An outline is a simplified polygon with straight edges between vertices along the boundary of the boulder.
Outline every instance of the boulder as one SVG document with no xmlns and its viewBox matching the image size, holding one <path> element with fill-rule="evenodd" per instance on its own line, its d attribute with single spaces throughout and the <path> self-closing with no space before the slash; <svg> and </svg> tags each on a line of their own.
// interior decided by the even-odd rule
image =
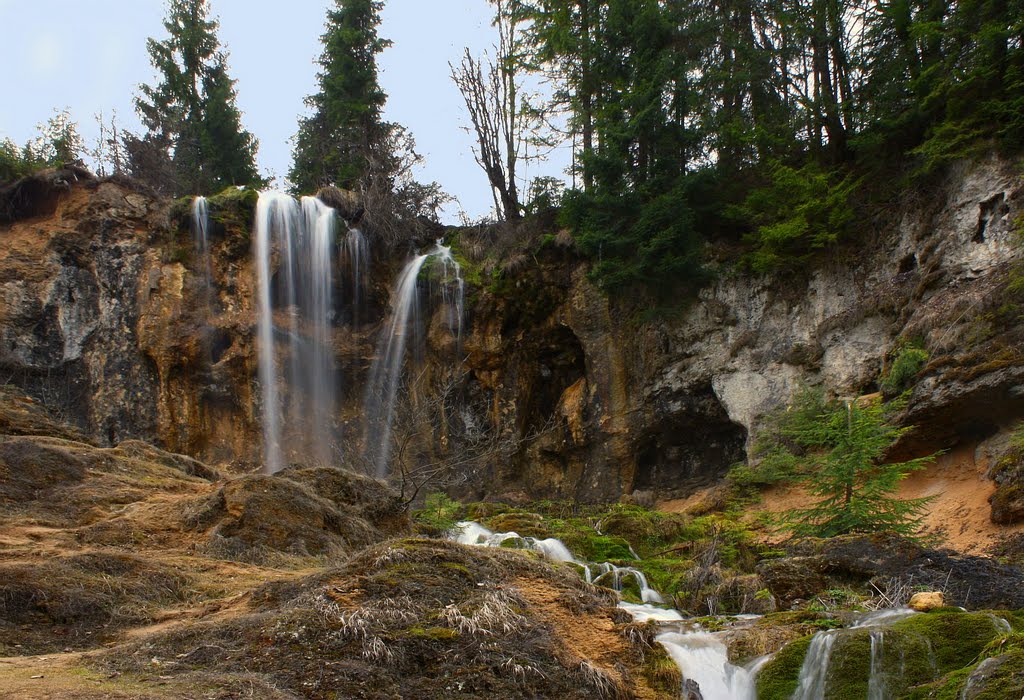
<svg viewBox="0 0 1024 700">
<path fill-rule="evenodd" d="M 944 594 L 940 591 L 934 592 L 919 592 L 914 594 L 911 598 L 908 604 L 910 608 L 920 612 L 928 612 L 935 609 L 945 607 L 945 601 Z"/>
<path fill-rule="evenodd" d="M 878 534 L 849 536 L 818 540 L 807 540 L 787 546 L 790 557 L 762 562 L 758 569 L 758 573 L 781 607 L 788 607 L 798 599 L 806 599 L 823 590 L 848 586 L 861 586 L 865 595 L 874 593 L 871 582 L 883 586 L 893 579 L 945 591 L 947 604 L 974 609 L 1016 609 L 1024 607 L 1024 571 L 987 558 L 957 554 L 949 550 L 931 549 L 896 535 Z"/>
</svg>

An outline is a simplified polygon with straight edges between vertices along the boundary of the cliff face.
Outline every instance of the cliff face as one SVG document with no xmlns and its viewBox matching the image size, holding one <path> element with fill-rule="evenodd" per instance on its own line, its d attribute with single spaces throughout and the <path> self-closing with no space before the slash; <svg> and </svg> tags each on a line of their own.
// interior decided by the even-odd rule
<svg viewBox="0 0 1024 700">
<path fill-rule="evenodd" d="M 232 457 L 255 458 L 258 435 L 250 387 L 255 362 L 251 339 L 252 276 L 247 243 L 223 238 L 216 242 L 214 257 L 219 282 L 212 315 L 207 313 L 202 279 L 184 265 L 191 253 L 188 243 L 171 234 L 166 205 L 123 184 L 87 182 L 55 195 L 52 208 L 1 228 L 0 273 L 3 300 L 0 309 L 0 364 L 9 382 L 19 385 L 101 444 L 114 445 L 127 438 L 157 439 L 171 449 L 219 461 Z"/>
<path fill-rule="evenodd" d="M 607 300 L 590 285 L 581 266 L 563 279 L 550 313 L 520 324 L 500 306 L 488 309 L 488 321 L 474 325 L 476 354 L 468 361 L 495 391 L 500 404 L 523 409 L 537 392 L 559 396 L 548 404 L 555 425 L 532 446 L 514 478 L 533 496 L 555 494 L 590 499 L 614 498 L 626 492 L 653 490 L 661 496 L 682 495 L 716 480 L 744 456 L 765 414 L 787 403 L 797 385 L 821 383 L 839 395 L 854 396 L 875 391 L 901 340 L 927 347 L 931 360 L 914 386 L 904 422 L 919 427 L 895 448 L 901 456 L 919 455 L 964 444 L 998 454 L 1001 433 L 1024 415 L 1024 358 L 1019 351 L 1021 331 L 1006 286 L 1019 252 L 1012 238 L 1024 197 L 1017 167 L 993 160 L 960 167 L 932 192 L 893 196 L 892 210 L 877 221 L 865 221 L 869 243 L 809 271 L 802 279 L 722 275 L 677 320 L 640 324 L 624 316 L 618 299 Z M 538 343 L 538 336 L 554 339 L 580 359 L 561 372 L 537 352 L 523 352 L 523 343 Z M 522 355 L 533 356 L 532 385 L 525 387 L 501 379 L 524 374 Z"/>
<path fill-rule="evenodd" d="M 921 427 L 897 448 L 906 454 L 984 442 L 1024 416 L 1019 324 L 1007 305 L 1006 280 L 1019 253 L 1011 238 L 1024 196 L 1015 166 L 993 160 L 962 167 L 933 191 L 912 197 L 894 194 L 892 210 L 870 227 L 870 244 L 826 262 L 798 280 L 723 274 L 672 320 L 637 322 L 626 310 L 629 300 L 607 299 L 588 281 L 585 267 L 562 236 L 487 282 L 471 280 L 458 389 L 434 404 L 449 412 L 441 421 L 420 420 L 435 431 L 421 452 L 456 462 L 481 425 L 504 446 L 477 455 L 458 488 L 472 496 L 574 497 L 585 500 L 613 499 L 637 491 L 679 496 L 718 480 L 732 463 L 742 460 L 764 414 L 787 402 L 796 384 L 820 382 L 844 396 L 873 391 L 900 339 L 913 339 L 928 349 L 932 360 L 915 384 L 905 420 Z M 254 332 L 254 278 L 246 196 L 213 211 L 212 283 L 208 291 L 180 213 L 121 182 L 90 182 L 56 194 L 52 204 L 0 227 L 0 368 L 5 378 L 58 411 L 102 445 L 143 437 L 214 463 L 259 461 L 260 439 Z M 357 423 L 365 373 L 398 260 L 378 260 L 369 315 L 359 329 L 336 328 L 337 357 L 348 383 L 337 424 Z M 451 377 L 453 340 L 441 331 L 440 309 L 426 324 L 428 378 Z"/>
</svg>

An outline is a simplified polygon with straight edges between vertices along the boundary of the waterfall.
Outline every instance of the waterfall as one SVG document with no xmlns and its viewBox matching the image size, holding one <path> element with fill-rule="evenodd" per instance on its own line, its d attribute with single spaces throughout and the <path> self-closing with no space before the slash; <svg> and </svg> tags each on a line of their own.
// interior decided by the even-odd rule
<svg viewBox="0 0 1024 700">
<path fill-rule="evenodd" d="M 817 634 L 813 637 L 806 654 L 798 676 L 798 687 L 792 696 L 793 700 L 819 700 L 823 697 L 827 679 L 827 674 L 833 645 L 839 634 L 839 630 L 828 630 Z"/>
<path fill-rule="evenodd" d="M 685 679 L 696 683 L 699 687 L 700 697 L 704 700 L 757 700 L 753 673 L 746 668 L 734 665 L 729 661 L 727 647 L 716 634 L 703 631 L 691 631 L 686 633 L 666 632 L 657 636 L 655 640 L 662 644 L 679 667 Z"/>
<path fill-rule="evenodd" d="M 208 202 L 205 196 L 196 196 L 192 204 L 192 227 L 196 257 L 202 269 L 205 298 L 204 302 L 209 308 L 212 285 L 212 266 L 209 245 L 209 217 Z"/>
<path fill-rule="evenodd" d="M 262 192 L 257 203 L 254 238 L 258 284 L 257 313 L 259 369 L 262 409 L 265 470 L 272 473 L 281 469 L 286 455 L 327 465 L 335 462 L 336 442 L 334 423 L 337 384 L 333 330 L 335 301 L 333 276 L 336 244 L 336 216 L 334 210 L 312 197 L 304 197 L 300 202 L 282 193 Z M 287 365 L 283 372 L 278 369 L 278 350 L 286 350 Z M 284 328 L 275 325 L 275 309 L 286 322 Z M 277 277 L 273 273 L 272 258 L 277 253 Z M 284 397 L 288 403 L 285 421 Z"/>
<path fill-rule="evenodd" d="M 414 256 L 405 266 L 399 275 L 392 294 L 390 320 L 380 340 L 367 385 L 364 415 L 366 423 L 365 456 L 379 479 L 385 477 L 388 471 L 397 396 L 403 375 L 403 364 L 411 336 L 416 342 L 421 334 L 419 277 L 429 260 L 440 267 L 440 280 L 434 280 L 433 267 L 427 268 L 432 280 L 440 284 L 442 300 L 447 310 L 449 330 L 457 337 L 457 342 L 461 340 L 464 293 L 464 282 L 461 276 L 461 271 L 450 250 L 438 241 L 428 253 Z"/>
<path fill-rule="evenodd" d="M 353 327 L 358 327 L 362 321 L 362 307 L 365 294 L 366 279 L 369 257 L 368 244 L 365 236 L 359 228 L 352 228 L 346 233 L 342 253 L 344 270 L 348 277 L 348 286 L 351 293 L 352 323 Z"/>
<path fill-rule="evenodd" d="M 793 694 L 793 700 L 816 700 L 824 697 L 827 688 L 829 668 L 833 646 L 840 637 L 851 632 L 868 628 L 870 637 L 871 651 L 870 675 L 868 684 L 869 700 L 883 700 L 887 697 L 883 672 L 883 626 L 918 613 L 908 608 L 896 608 L 867 613 L 859 617 L 851 627 L 845 629 L 827 630 L 818 633 L 812 638 L 799 673 L 797 690 Z"/>
<path fill-rule="evenodd" d="M 274 352 L 271 282 L 272 229 L 280 230 L 285 224 L 287 216 L 286 211 L 291 198 L 273 193 L 261 193 L 256 207 L 254 236 L 258 285 L 257 311 L 258 347 L 258 374 L 260 383 L 264 450 L 264 470 L 271 473 L 277 472 L 282 466 L 280 423 L 280 410 Z"/>
<path fill-rule="evenodd" d="M 418 308 L 417 281 L 419 273 L 428 256 L 418 255 L 406 265 L 399 276 L 392 299 L 391 319 L 385 334 L 381 339 L 376 357 L 372 366 L 367 389 L 365 418 L 367 430 L 365 441 L 367 459 L 373 465 L 376 476 L 380 478 L 386 476 L 391 444 L 391 430 L 398 387 L 409 334 L 418 332 Z"/>
</svg>

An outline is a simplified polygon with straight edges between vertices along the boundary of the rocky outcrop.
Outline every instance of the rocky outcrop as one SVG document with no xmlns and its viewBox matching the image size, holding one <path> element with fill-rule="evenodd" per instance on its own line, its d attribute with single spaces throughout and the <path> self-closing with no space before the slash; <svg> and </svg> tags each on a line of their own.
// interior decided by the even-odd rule
<svg viewBox="0 0 1024 700">
<path fill-rule="evenodd" d="M 859 588 L 868 596 L 884 590 L 893 583 L 944 591 L 946 603 L 975 610 L 998 609 L 1016 609 L 1024 607 L 1024 594 L 1019 585 L 1024 573 L 1014 567 L 1004 566 L 988 558 L 956 554 L 950 551 L 930 549 L 895 536 L 880 535 L 876 536 L 850 536 L 819 541 L 814 540 L 789 547 L 789 557 L 763 561 L 758 567 L 758 573 L 781 607 L 786 609 L 798 601 L 806 601 L 825 590 L 847 586 Z"/>
<path fill-rule="evenodd" d="M 630 314 L 630 299 L 608 299 L 589 283 L 583 263 L 554 244 L 533 252 L 537 264 L 510 276 L 480 296 L 470 340 L 468 367 L 498 409 L 490 418 L 516 423 L 524 413 L 549 429 L 481 496 L 509 494 L 509 480 L 534 497 L 566 496 L 592 501 L 652 490 L 663 497 L 685 494 L 721 478 L 732 464 L 743 460 L 767 413 L 786 405 L 798 384 L 822 384 L 833 394 L 853 396 L 876 391 L 901 342 L 915 342 L 926 348 L 931 360 L 916 381 L 902 422 L 917 426 L 892 452 L 903 459 L 982 440 L 1008 428 L 1024 414 L 1024 357 L 1018 350 L 1023 325 L 1006 311 L 1008 277 L 1021 254 L 1012 237 L 1024 196 L 1017 167 L 994 159 L 958 167 L 926 199 L 910 192 L 859 236 L 857 247 L 840 252 L 798 277 L 771 277 L 725 274 L 699 292 L 699 299 L 671 319 L 641 322 Z M 573 349 L 578 359 L 560 369 L 548 359 L 559 353 L 536 347 L 537 342 Z"/>
<path fill-rule="evenodd" d="M 451 233 L 466 264 L 468 287 L 465 329 L 459 342 L 445 328 L 442 308 L 423 323 L 428 348 L 417 371 L 416 406 L 406 412 L 407 457 L 423 463 L 452 463 L 456 488 L 473 497 L 611 499 L 636 492 L 681 497 L 719 480 L 731 465 L 744 459 L 767 414 L 787 403 L 796 385 L 821 383 L 832 393 L 848 396 L 874 391 L 902 341 L 924 346 L 931 359 L 914 381 L 903 422 L 919 428 L 902 439 L 892 456 L 909 457 L 986 439 L 1024 416 L 1022 325 L 1012 309 L 1007 282 L 1021 254 L 1011 238 L 1024 198 L 1016 166 L 994 159 L 960 165 L 927 195 L 908 192 L 858 234 L 858 242 L 797 277 L 761 277 L 725 272 L 662 320 L 640 320 L 629 299 L 609 298 L 593 286 L 568 234 L 475 228 Z M 210 199 L 212 283 L 207 291 L 186 223 L 187 202 L 160 203 L 124 182 L 93 181 L 49 193 L 45 210 L 27 208 L 0 229 L 0 368 L 14 383 L 100 445 L 142 437 L 213 464 L 258 467 L 261 440 L 254 340 L 254 286 L 249 229 L 254 193 L 234 190 Z M 334 341 L 346 396 L 336 421 L 352 446 L 358 446 L 363 384 L 399 260 L 379 252 L 365 311 L 357 326 L 340 318 Z M 351 193 L 330 190 L 321 194 L 351 220 L 362 215 Z"/>
</svg>

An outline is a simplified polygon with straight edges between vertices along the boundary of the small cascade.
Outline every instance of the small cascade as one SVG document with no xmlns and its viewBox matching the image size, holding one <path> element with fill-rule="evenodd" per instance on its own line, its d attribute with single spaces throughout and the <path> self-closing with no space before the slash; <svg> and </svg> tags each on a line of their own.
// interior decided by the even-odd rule
<svg viewBox="0 0 1024 700">
<path fill-rule="evenodd" d="M 828 680 L 829 666 L 833 647 L 839 638 L 854 631 L 868 628 L 871 642 L 871 661 L 868 687 L 870 700 L 887 699 L 885 679 L 883 672 L 884 650 L 884 626 L 918 613 L 908 608 L 896 608 L 867 613 L 859 617 L 851 627 L 842 629 L 828 630 L 817 633 L 812 639 L 805 656 L 798 678 L 798 686 L 793 696 L 793 700 L 817 700 L 824 697 Z"/>
<path fill-rule="evenodd" d="M 257 312 L 259 368 L 263 417 L 265 470 L 272 473 L 282 468 L 286 454 L 307 461 L 329 464 L 334 462 L 337 438 L 333 423 L 336 406 L 336 375 L 333 349 L 335 232 L 337 219 L 334 210 L 312 197 L 304 197 L 300 202 L 282 193 L 262 192 L 257 203 L 254 235 L 258 286 Z M 278 352 L 286 349 L 286 365 L 278 369 Z M 277 276 L 271 261 L 277 255 Z"/>
<path fill-rule="evenodd" d="M 393 294 L 391 318 L 385 333 L 379 343 L 377 355 L 371 369 L 367 388 L 365 418 L 366 426 L 365 450 L 368 461 L 373 465 L 375 475 L 379 478 L 386 476 L 391 444 L 391 431 L 398 389 L 402 374 L 403 361 L 410 334 L 418 333 L 419 298 L 417 292 L 417 279 L 429 255 L 418 255 L 407 264 L 400 274 Z"/>
<path fill-rule="evenodd" d="M 644 603 L 664 605 L 665 601 L 659 593 L 649 586 L 647 578 L 643 572 L 632 567 L 620 567 L 607 562 L 597 565 L 593 571 L 590 565 L 586 565 L 585 574 L 588 582 L 605 586 L 621 593 L 623 589 L 624 579 L 631 576 L 635 581 L 640 591 L 641 599 Z"/>
<path fill-rule="evenodd" d="M 495 533 L 475 522 L 464 521 L 457 524 L 451 537 L 462 544 L 496 547 L 514 537 L 522 542 L 524 547 L 540 552 L 546 558 L 555 561 L 570 561 L 583 567 L 587 581 L 621 591 L 625 579 L 633 577 L 641 592 L 642 604 L 621 601 L 618 606 L 628 612 L 636 623 L 654 622 L 667 629 L 656 637 L 679 667 L 684 679 L 684 688 L 698 688 L 702 700 L 755 700 L 756 694 L 754 679 L 765 658 L 759 659 L 746 668 L 734 665 L 728 659 L 728 651 L 720 633 L 712 633 L 699 629 L 684 631 L 681 626 L 685 619 L 677 610 L 657 606 L 664 603 L 662 596 L 650 587 L 644 573 L 632 567 L 619 567 L 609 562 L 590 564 L 577 560 L 560 541 L 553 539 L 541 540 L 520 536 L 513 532 Z"/>
<path fill-rule="evenodd" d="M 449 331 L 456 337 L 457 347 L 461 348 L 464 313 L 465 284 L 461 274 L 461 266 L 452 254 L 450 247 L 443 246 L 441 241 L 437 241 L 435 248 L 431 254 L 436 256 L 437 264 L 441 269 L 440 280 L 442 302 L 446 311 L 446 320 Z"/>
<path fill-rule="evenodd" d="M 733 664 L 728 660 L 728 649 L 718 634 L 703 631 L 679 632 L 666 632 L 656 636 L 656 641 L 662 644 L 679 667 L 685 679 L 696 683 L 703 700 L 756 700 L 756 690 L 753 671 Z"/>
<path fill-rule="evenodd" d="M 499 547 L 508 540 L 520 540 L 524 548 L 536 551 L 550 561 L 559 562 L 571 562 L 586 567 L 584 563 L 577 560 L 562 542 L 554 538 L 541 539 L 530 537 L 522 537 L 515 532 L 495 533 L 475 522 L 463 521 L 456 525 L 454 539 L 461 544 L 477 545 L 492 547 Z"/>
<path fill-rule="evenodd" d="M 202 270 L 204 286 L 204 293 L 206 297 L 204 302 L 208 308 L 211 302 L 212 284 L 212 265 L 209 244 L 209 211 L 206 197 L 196 196 L 192 204 L 192 228 L 196 257 Z"/>
<path fill-rule="evenodd" d="M 461 341 L 464 289 L 464 284 L 459 266 L 448 248 L 439 241 L 429 253 L 417 255 L 409 261 L 400 273 L 393 291 L 390 321 L 378 343 L 378 348 L 367 384 L 364 417 L 366 423 L 365 456 L 378 478 L 386 477 L 391 450 L 392 431 L 399 386 L 402 382 L 404 361 L 411 337 L 416 351 L 420 351 L 422 332 L 420 280 L 421 272 L 426 268 L 433 274 L 436 265 L 440 268 L 440 278 L 436 280 L 440 285 L 442 302 L 448 310 L 448 328 Z"/>
</svg>

